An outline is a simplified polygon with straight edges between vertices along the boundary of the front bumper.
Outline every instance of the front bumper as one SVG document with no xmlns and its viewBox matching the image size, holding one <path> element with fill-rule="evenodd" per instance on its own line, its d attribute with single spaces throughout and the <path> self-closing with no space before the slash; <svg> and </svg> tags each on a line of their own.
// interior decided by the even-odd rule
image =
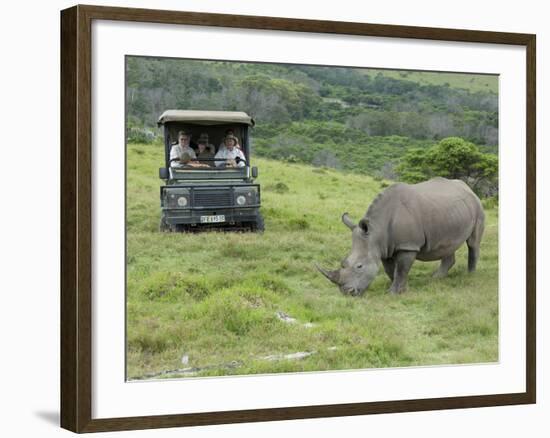
<svg viewBox="0 0 550 438">
<path fill-rule="evenodd" d="M 255 221 L 259 214 L 259 205 L 255 206 L 239 207 L 224 207 L 220 208 L 212 207 L 198 207 L 182 209 L 164 208 L 162 210 L 164 221 L 168 224 L 172 225 L 183 224 L 191 225 L 195 224 L 200 225 L 217 225 L 222 226 Z M 216 216 L 219 215 L 225 215 L 225 222 L 212 223 L 206 224 L 201 224 L 201 216 Z"/>
</svg>

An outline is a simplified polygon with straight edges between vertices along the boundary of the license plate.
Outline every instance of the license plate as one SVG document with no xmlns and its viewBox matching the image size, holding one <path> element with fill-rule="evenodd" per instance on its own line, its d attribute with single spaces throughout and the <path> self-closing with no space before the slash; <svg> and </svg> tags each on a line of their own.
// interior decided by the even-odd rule
<svg viewBox="0 0 550 438">
<path fill-rule="evenodd" d="M 201 216 L 201 223 L 216 223 L 225 222 L 225 215 L 210 215 L 206 216 Z"/>
</svg>

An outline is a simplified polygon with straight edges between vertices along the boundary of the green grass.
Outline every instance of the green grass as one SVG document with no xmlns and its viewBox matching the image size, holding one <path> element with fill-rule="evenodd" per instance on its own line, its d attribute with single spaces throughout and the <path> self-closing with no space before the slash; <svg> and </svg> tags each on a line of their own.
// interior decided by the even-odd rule
<svg viewBox="0 0 550 438">
<path fill-rule="evenodd" d="M 437 85 L 442 86 L 446 84 L 451 88 L 464 89 L 474 92 L 487 92 L 498 93 L 498 76 L 494 75 L 489 75 L 465 73 L 426 72 L 420 71 L 379 70 L 375 69 L 365 69 L 364 73 L 371 77 L 375 77 L 379 73 L 386 77 L 402 80 L 407 80 L 419 83 L 423 85 Z"/>
<path fill-rule="evenodd" d="M 211 232 L 194 234 L 162 234 L 157 231 L 160 211 L 158 169 L 162 162 L 161 146 L 130 145 L 128 149 L 127 227 L 127 376 L 132 380 L 187 367 L 201 368 L 197 376 L 331 370 L 424 365 L 490 362 L 498 360 L 498 308 L 497 209 L 487 210 L 487 223 L 478 271 L 472 275 L 467 274 L 465 246 L 457 253 L 457 263 L 445 280 L 430 278 L 438 263 L 416 262 L 411 270 L 408 291 L 400 296 L 388 295 L 389 281 L 382 270 L 363 298 L 345 297 L 313 268 L 314 261 L 335 267 L 351 248 L 350 232 L 339 220 L 345 210 L 357 221 L 385 182 L 366 176 L 262 159 L 254 160 L 259 169 L 266 230 L 264 234 Z M 266 360 L 266 356 L 306 352 L 316 353 L 299 360 Z M 296 323 L 286 323 L 277 318 L 277 312 L 283 312 L 296 319 Z M 180 363 L 183 355 L 188 356 L 188 365 Z M 177 377 L 182 374 L 172 373 L 157 377 Z"/>
</svg>

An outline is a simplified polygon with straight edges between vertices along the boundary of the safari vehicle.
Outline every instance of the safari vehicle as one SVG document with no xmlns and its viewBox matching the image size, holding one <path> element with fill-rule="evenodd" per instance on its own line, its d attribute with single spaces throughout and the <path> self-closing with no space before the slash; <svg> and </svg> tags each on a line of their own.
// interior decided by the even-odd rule
<svg viewBox="0 0 550 438">
<path fill-rule="evenodd" d="M 250 150 L 249 131 L 254 125 L 254 120 L 244 112 L 177 110 L 167 110 L 159 118 L 158 125 L 164 127 L 164 139 L 165 167 L 159 169 L 159 177 L 166 182 L 160 189 L 161 214 L 160 231 L 189 231 L 213 228 L 220 228 L 228 230 L 247 230 L 260 232 L 264 230 L 264 223 L 260 211 L 260 185 L 253 182 L 258 175 L 257 167 L 250 167 Z M 206 133 L 217 154 L 222 146 L 227 130 L 232 130 L 246 159 L 243 167 L 235 167 L 215 166 L 223 159 L 210 158 L 190 161 L 177 167 L 171 166 L 170 155 L 171 148 L 178 142 L 178 132 L 183 131 L 191 134 L 191 148 L 202 133 Z"/>
</svg>

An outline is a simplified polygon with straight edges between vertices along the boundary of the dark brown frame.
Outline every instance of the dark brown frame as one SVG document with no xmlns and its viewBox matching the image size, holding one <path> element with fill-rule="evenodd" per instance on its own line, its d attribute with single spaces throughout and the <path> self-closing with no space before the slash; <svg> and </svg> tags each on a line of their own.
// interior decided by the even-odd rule
<svg viewBox="0 0 550 438">
<path fill-rule="evenodd" d="M 249 422 L 344 416 L 536 403 L 536 199 L 535 139 L 536 85 L 536 35 L 526 34 L 310 20 L 282 18 L 89 6 L 80 5 L 61 11 L 61 426 L 76 433 Z M 92 419 L 92 343 L 91 248 L 92 244 L 91 187 L 92 169 L 91 140 L 91 20 L 110 20 L 276 30 L 371 36 L 517 45 L 526 47 L 527 159 L 526 311 L 526 392 L 491 395 L 470 396 L 296 407 L 119 418 Z"/>
</svg>

